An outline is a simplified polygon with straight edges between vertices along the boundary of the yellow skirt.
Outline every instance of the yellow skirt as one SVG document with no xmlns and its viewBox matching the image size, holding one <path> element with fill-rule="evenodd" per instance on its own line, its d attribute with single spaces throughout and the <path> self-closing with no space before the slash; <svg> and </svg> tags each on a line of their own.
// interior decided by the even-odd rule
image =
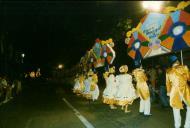
<svg viewBox="0 0 190 128">
<path fill-rule="evenodd" d="M 134 99 L 130 99 L 132 100 L 116 100 L 116 105 L 123 106 L 127 105 L 131 105 L 133 103 Z"/>
<path fill-rule="evenodd" d="M 115 99 L 113 98 L 103 98 L 103 103 L 111 105 L 109 104 L 115 104 Z"/>
</svg>

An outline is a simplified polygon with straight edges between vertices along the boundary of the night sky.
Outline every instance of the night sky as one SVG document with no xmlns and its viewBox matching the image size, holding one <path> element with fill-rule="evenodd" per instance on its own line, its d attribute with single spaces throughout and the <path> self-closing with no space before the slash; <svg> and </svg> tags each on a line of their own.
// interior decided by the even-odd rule
<svg viewBox="0 0 190 128">
<path fill-rule="evenodd" d="M 112 29 L 116 26 L 120 19 L 125 17 L 130 18 L 135 22 L 133 22 L 134 28 L 141 17 L 145 16 L 145 11 L 142 9 L 140 1 L 113 2 L 109 1 L 105 2 L 95 2 L 82 1 L 78 2 L 60 1 L 54 1 L 41 0 L 37 1 L 8 1 L 0 2 L 0 32 L 6 32 L 8 40 L 18 49 L 22 50 L 26 55 L 25 62 L 32 65 L 42 66 L 47 65 L 55 65 L 59 63 L 63 63 L 69 67 L 76 64 L 85 53 L 88 50 L 93 47 L 94 41 L 98 36 L 101 39 L 107 39 L 108 37 L 112 37 Z M 115 39 L 116 47 L 118 43 L 125 43 L 123 42 L 119 42 Z M 126 51 L 126 46 L 122 48 Z"/>
</svg>

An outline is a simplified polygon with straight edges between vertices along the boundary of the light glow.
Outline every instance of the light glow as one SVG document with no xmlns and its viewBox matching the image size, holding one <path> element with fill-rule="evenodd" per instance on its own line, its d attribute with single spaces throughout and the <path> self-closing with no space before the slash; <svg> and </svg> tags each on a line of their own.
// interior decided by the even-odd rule
<svg viewBox="0 0 190 128">
<path fill-rule="evenodd" d="M 23 53 L 21 55 L 23 59 L 25 56 L 25 54 Z"/>
<path fill-rule="evenodd" d="M 60 63 L 58 66 L 58 69 L 62 69 L 63 67 L 62 63 L 61 65 Z"/>
<path fill-rule="evenodd" d="M 163 4 L 163 1 L 143 1 L 142 4 L 143 8 L 144 8 L 151 11 L 160 11 Z"/>
</svg>

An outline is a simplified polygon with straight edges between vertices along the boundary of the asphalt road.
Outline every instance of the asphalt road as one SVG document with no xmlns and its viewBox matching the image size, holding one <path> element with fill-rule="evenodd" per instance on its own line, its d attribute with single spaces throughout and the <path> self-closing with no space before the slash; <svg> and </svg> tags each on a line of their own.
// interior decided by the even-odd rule
<svg viewBox="0 0 190 128">
<path fill-rule="evenodd" d="M 138 110 L 139 104 L 139 100 L 136 100 L 129 108 L 132 112 L 127 114 L 122 111 L 119 106 L 117 110 L 112 110 L 106 105 L 102 103 L 100 94 L 99 100 L 94 102 L 90 102 L 81 97 L 79 97 L 71 93 L 65 84 L 41 83 L 36 82 L 28 84 L 30 83 L 24 85 L 24 89 L 21 95 L 16 97 L 7 103 L 0 106 L 0 128 L 86 128 L 84 127 L 93 128 L 173 128 L 173 117 L 171 108 L 163 108 L 157 103 L 152 104 L 151 113 L 154 115 L 150 117 L 146 117 L 139 115 Z M 185 110 L 182 110 L 182 116 L 184 117 Z"/>
</svg>

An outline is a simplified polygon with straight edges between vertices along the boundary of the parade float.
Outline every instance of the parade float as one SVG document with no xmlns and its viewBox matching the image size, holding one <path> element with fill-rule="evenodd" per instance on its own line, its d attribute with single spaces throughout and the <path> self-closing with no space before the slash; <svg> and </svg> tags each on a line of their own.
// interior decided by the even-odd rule
<svg viewBox="0 0 190 128">
<path fill-rule="evenodd" d="M 96 39 L 96 41 L 92 49 L 92 51 L 95 57 L 94 66 L 96 68 L 105 66 L 107 67 L 108 65 L 108 68 L 110 64 L 112 64 L 115 58 L 116 57 L 115 52 L 113 48 L 114 47 L 114 43 L 112 39 L 111 38 L 107 40 L 104 40 Z"/>
<path fill-rule="evenodd" d="M 181 60 L 183 65 L 183 61 L 182 50 L 190 47 L 190 15 L 188 12 L 184 11 L 185 7 L 189 6 L 190 2 L 190 0 L 186 2 L 182 1 L 175 7 L 170 6 L 165 8 L 160 12 L 150 12 L 145 15 L 140 21 L 136 28 L 134 28 L 130 31 L 127 32 L 126 37 L 127 35 L 126 42 L 128 46 L 127 52 L 128 50 L 128 55 L 134 60 L 139 63 L 141 63 L 141 60 L 147 58 L 154 56 L 180 51 L 181 53 Z"/>
</svg>

